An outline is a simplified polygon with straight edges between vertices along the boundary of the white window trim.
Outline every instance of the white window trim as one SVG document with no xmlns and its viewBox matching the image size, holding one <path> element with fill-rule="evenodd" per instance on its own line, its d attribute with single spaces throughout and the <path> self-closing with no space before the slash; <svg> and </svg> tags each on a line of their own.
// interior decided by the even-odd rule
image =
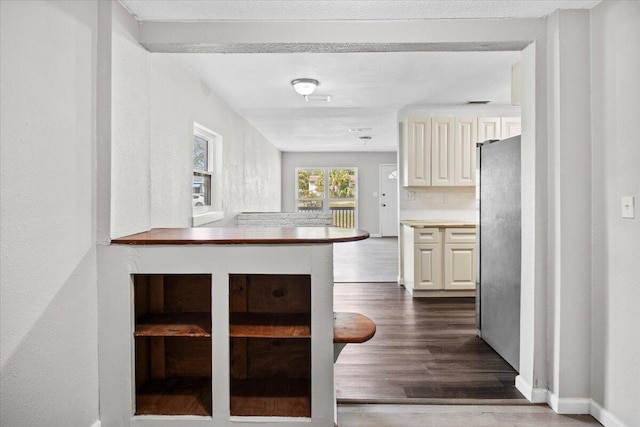
<svg viewBox="0 0 640 427">
<path fill-rule="evenodd" d="M 208 158 L 209 171 L 211 174 L 211 182 L 210 195 L 211 205 L 199 207 L 192 206 L 192 228 L 224 219 L 224 213 L 222 209 L 221 190 L 222 190 L 221 179 L 222 178 L 221 169 L 222 164 L 221 159 L 222 136 L 199 124 L 194 122 L 193 135 L 199 137 L 208 141 L 208 150 L 209 160 Z M 198 171 L 192 168 L 192 173 Z M 190 198 L 193 191 L 190 191 Z M 191 143 L 193 145 L 193 138 Z"/>
<path fill-rule="evenodd" d="M 335 167 L 326 166 L 318 167 L 312 167 L 301 166 L 295 167 L 294 184 L 295 193 L 294 208 L 297 212 L 299 200 L 305 200 L 303 201 L 323 200 L 323 212 L 330 212 L 330 202 L 335 200 L 338 201 L 345 201 L 352 200 L 355 202 L 354 217 L 354 228 L 357 229 L 358 227 L 359 196 L 358 167 L 354 166 L 350 167 L 343 167 L 345 166 Z M 329 190 L 327 184 L 325 187 L 324 197 L 321 199 L 299 199 L 298 194 L 298 174 L 299 170 L 315 170 L 324 170 L 325 172 L 326 179 L 328 179 L 329 170 L 338 169 L 351 169 L 355 171 L 355 175 L 356 185 L 354 197 L 353 199 L 345 199 L 329 198 Z M 329 203 L 324 203 L 325 199 Z"/>
</svg>

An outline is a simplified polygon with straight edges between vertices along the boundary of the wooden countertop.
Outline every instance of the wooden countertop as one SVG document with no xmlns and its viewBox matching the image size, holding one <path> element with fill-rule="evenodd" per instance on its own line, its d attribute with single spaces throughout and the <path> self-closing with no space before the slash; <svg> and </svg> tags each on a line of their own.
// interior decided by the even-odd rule
<svg viewBox="0 0 640 427">
<path fill-rule="evenodd" d="M 462 220 L 401 220 L 400 223 L 407 226 L 415 228 L 449 227 L 473 228 L 477 227 L 474 221 Z"/>
<path fill-rule="evenodd" d="M 301 227 L 279 228 L 272 227 L 266 228 L 261 227 L 231 228 L 218 227 L 220 228 L 156 228 L 148 231 L 113 239 L 111 244 L 154 245 L 176 245 L 209 244 L 223 245 L 228 244 L 314 244 L 347 242 L 363 240 L 369 237 L 369 233 L 363 230 L 332 227 Z"/>
</svg>

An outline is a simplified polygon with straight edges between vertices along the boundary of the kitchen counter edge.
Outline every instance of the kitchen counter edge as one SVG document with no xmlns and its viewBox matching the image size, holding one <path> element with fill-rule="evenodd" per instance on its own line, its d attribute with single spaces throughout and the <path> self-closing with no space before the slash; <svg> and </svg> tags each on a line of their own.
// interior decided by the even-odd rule
<svg viewBox="0 0 640 427">
<path fill-rule="evenodd" d="M 402 220 L 399 222 L 403 225 L 408 226 L 414 228 L 451 228 L 455 227 L 462 228 L 475 228 L 476 226 L 475 222 L 471 221 L 466 221 L 462 220 L 458 221 L 454 220 Z"/>
</svg>

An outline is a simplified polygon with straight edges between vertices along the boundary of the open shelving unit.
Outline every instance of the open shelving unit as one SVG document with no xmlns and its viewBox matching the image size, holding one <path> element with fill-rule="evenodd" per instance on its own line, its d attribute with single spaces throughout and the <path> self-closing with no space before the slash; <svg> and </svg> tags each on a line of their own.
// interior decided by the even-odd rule
<svg viewBox="0 0 640 427">
<path fill-rule="evenodd" d="M 178 275 L 137 275 L 133 275 L 135 318 L 134 338 L 135 342 L 135 415 L 191 415 L 212 416 L 212 401 L 211 275 L 182 274 Z"/>
<path fill-rule="evenodd" d="M 229 275 L 229 306 L 230 368 L 230 412 L 232 416 L 260 416 L 311 417 L 311 279 L 309 275 L 253 275 Z"/>
</svg>

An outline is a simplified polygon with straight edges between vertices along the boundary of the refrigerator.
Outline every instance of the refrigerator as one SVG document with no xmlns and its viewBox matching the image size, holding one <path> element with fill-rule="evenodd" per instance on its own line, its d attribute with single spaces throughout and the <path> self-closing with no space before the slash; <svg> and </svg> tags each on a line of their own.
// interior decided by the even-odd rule
<svg viewBox="0 0 640 427">
<path fill-rule="evenodd" d="M 520 135 L 509 139 L 488 141 L 477 144 L 477 171 L 476 194 L 477 208 L 476 319 L 479 335 L 489 345 L 518 372 L 519 370 L 521 262 L 521 176 Z"/>
</svg>

